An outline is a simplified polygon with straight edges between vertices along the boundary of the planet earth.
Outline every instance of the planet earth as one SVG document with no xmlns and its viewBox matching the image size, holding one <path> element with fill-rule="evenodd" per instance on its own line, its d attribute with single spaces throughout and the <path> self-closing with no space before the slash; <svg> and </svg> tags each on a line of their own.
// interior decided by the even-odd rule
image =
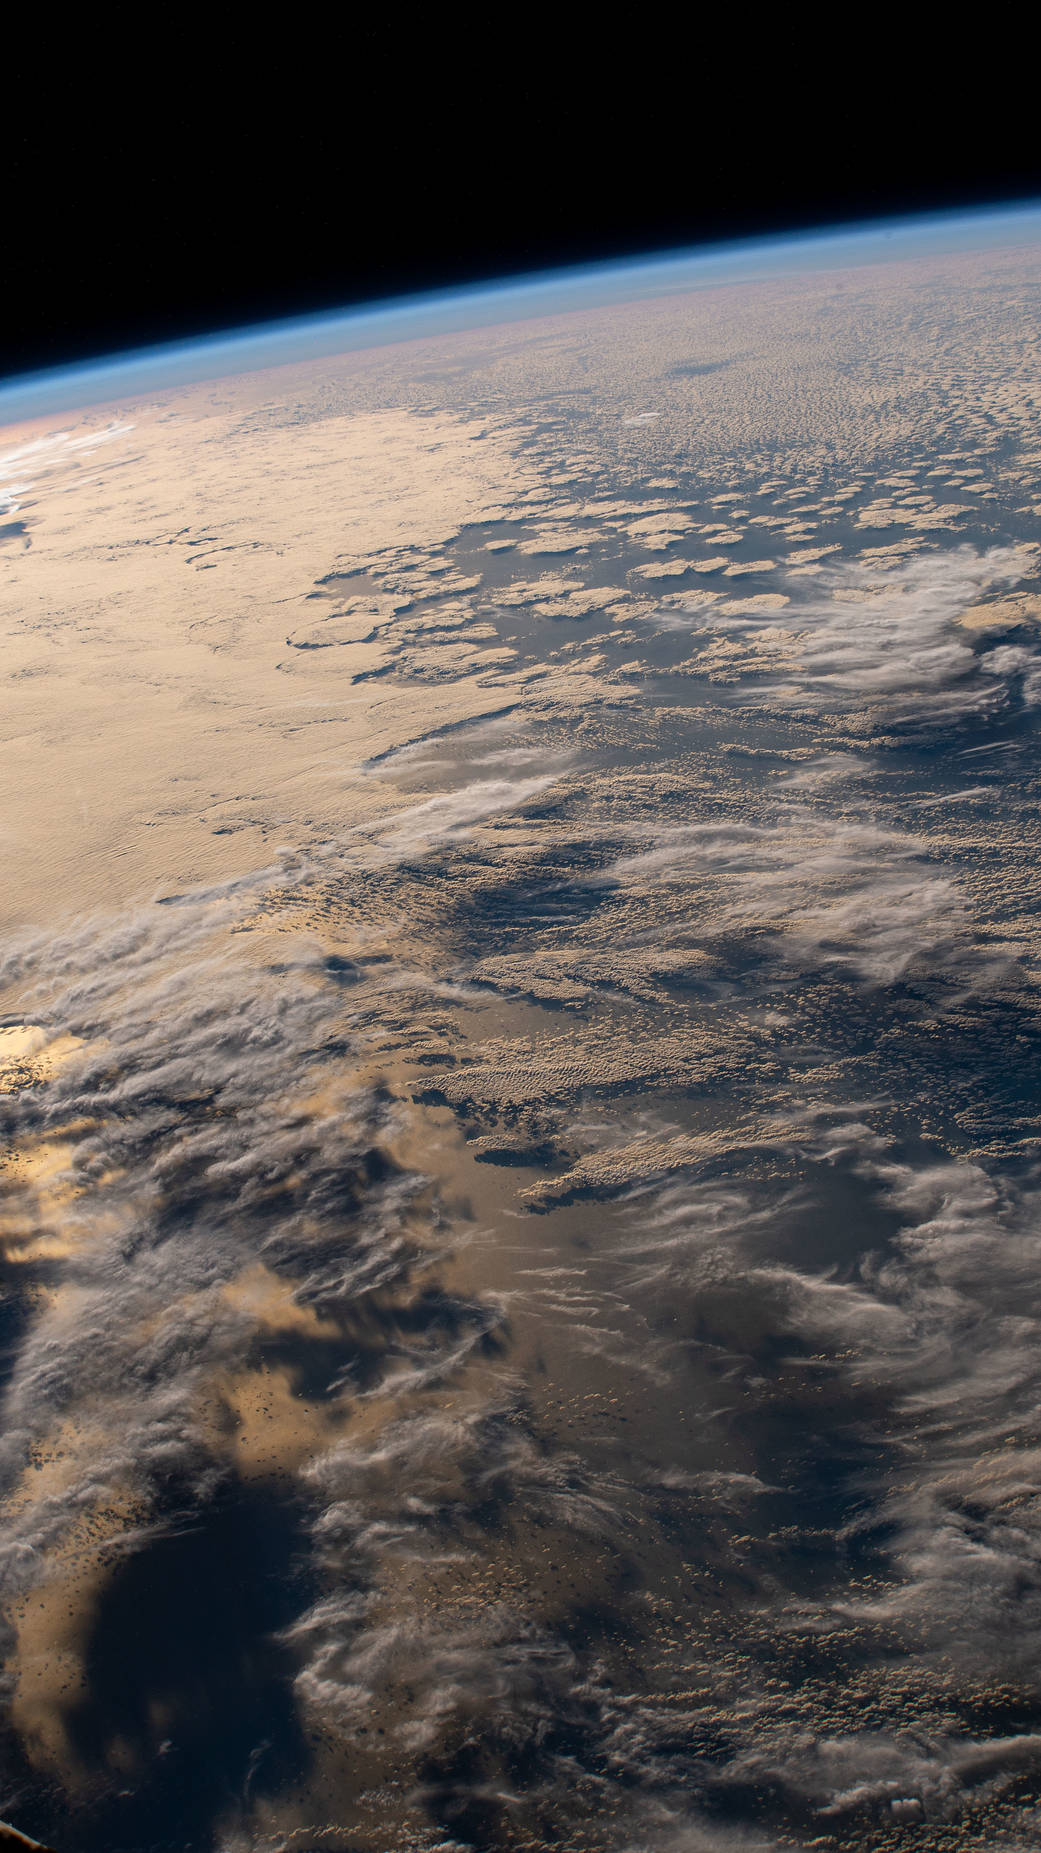
<svg viewBox="0 0 1041 1853">
<path fill-rule="evenodd" d="M 195 344 L 7 387 L 0 397 L 3 837 L 0 968 L 3 1694 L 1 1815 L 26 1836 L 80 1852 L 751 1853 L 750 1849 L 1027 1849 L 1041 1834 L 1041 214 L 1022 211 L 667 260 Z"/>
</svg>

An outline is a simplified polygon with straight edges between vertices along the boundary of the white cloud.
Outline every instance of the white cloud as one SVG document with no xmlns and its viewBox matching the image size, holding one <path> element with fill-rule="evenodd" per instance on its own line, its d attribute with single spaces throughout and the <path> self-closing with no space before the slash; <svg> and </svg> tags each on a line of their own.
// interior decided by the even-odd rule
<svg viewBox="0 0 1041 1853">
<path fill-rule="evenodd" d="M 783 638 L 763 615 L 750 606 L 740 614 L 704 612 L 706 626 L 741 643 L 743 649 L 729 660 L 729 679 L 740 683 L 741 699 L 787 707 L 813 705 L 827 712 L 863 709 L 880 725 L 911 728 L 988 713 L 1008 698 L 1012 677 L 1026 676 L 1025 699 L 1034 703 L 1041 680 L 1041 660 L 1033 652 L 997 649 L 980 660 L 958 618 L 992 587 L 1014 584 L 1036 570 L 1036 554 L 1030 547 L 996 546 L 981 555 L 968 546 L 913 556 L 883 565 L 854 562 L 827 566 L 814 582 L 814 596 L 786 606 Z M 670 613 L 663 622 L 672 628 L 676 621 Z"/>
</svg>

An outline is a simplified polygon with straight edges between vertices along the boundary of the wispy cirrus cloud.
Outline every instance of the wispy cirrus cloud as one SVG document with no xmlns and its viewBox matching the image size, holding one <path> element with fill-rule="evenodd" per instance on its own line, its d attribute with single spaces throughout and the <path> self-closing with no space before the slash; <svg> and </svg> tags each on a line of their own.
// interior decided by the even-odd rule
<svg viewBox="0 0 1041 1853">
<path fill-rule="evenodd" d="M 998 546 L 981 553 L 967 546 L 915 555 L 883 568 L 855 560 L 824 567 L 809 598 L 789 599 L 781 611 L 763 609 L 753 600 L 745 608 L 718 610 L 700 602 L 692 614 L 709 643 L 702 657 L 716 679 L 731 683 L 742 702 L 769 702 L 782 708 L 811 707 L 827 713 L 863 713 L 875 728 L 911 729 L 964 720 L 994 712 L 1021 684 L 1026 701 L 1036 703 L 1040 657 L 1027 646 L 1001 646 L 981 653 L 974 635 L 958 626 L 957 619 L 991 590 L 1016 584 L 1037 571 L 1037 555 L 1030 547 Z M 676 628 L 680 614 L 669 609 L 662 620 L 667 628 Z"/>
</svg>

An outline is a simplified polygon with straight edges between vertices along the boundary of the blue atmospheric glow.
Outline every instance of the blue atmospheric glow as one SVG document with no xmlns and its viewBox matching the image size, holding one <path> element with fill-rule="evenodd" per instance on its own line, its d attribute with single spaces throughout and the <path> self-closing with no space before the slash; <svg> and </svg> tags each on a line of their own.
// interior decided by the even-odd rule
<svg viewBox="0 0 1041 1853">
<path fill-rule="evenodd" d="M 0 387 L 0 425 L 100 404 L 116 404 L 191 383 L 465 329 L 658 296 L 678 291 L 815 270 L 1041 241 L 1041 201 L 1025 205 L 889 220 L 767 240 L 759 239 L 559 270 L 456 291 L 413 295 L 351 309 L 247 327 L 232 333 L 134 350 L 85 364 L 11 376 Z"/>
</svg>

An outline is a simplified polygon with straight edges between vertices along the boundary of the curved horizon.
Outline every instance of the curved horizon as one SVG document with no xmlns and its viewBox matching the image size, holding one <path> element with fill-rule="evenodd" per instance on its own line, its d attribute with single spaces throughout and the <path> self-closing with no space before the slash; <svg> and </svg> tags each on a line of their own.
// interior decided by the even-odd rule
<svg viewBox="0 0 1041 1853">
<path fill-rule="evenodd" d="M 372 299 L 344 308 L 292 315 L 100 354 L 95 358 L 0 375 L 0 427 L 213 379 L 483 326 L 704 287 L 818 269 L 976 248 L 981 244 L 998 246 L 1027 228 L 1041 240 L 1041 197 L 1030 200 L 836 223 L 817 229 L 726 239 L 496 278 L 476 283 Z"/>
</svg>

